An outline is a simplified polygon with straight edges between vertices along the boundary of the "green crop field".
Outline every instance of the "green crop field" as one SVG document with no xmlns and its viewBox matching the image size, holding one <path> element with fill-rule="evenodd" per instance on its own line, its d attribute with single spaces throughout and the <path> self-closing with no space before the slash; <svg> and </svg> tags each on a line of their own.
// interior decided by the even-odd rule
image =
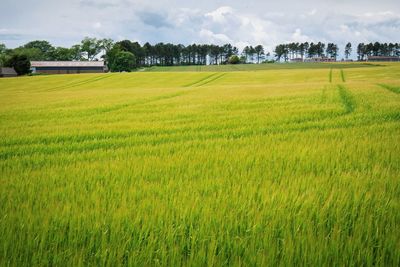
<svg viewBox="0 0 400 267">
<path fill-rule="evenodd" d="M 133 73 L 93 74 L 41 76 L 0 79 L 0 266 L 342 266 L 400 266 L 400 64 L 339 64 L 273 64 L 242 66 L 155 68 Z"/>
</svg>

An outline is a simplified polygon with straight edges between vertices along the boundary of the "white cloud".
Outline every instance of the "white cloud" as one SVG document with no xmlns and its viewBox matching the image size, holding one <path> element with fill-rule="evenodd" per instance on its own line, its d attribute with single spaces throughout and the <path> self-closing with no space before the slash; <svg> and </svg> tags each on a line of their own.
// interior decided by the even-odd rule
<svg viewBox="0 0 400 267">
<path fill-rule="evenodd" d="M 212 31 L 205 29 L 201 29 L 199 33 L 201 37 L 208 41 L 206 42 L 209 43 L 214 43 L 218 44 L 231 43 L 232 41 L 229 37 L 224 34 L 218 33 L 213 33 Z"/>
<path fill-rule="evenodd" d="M 100 29 L 102 26 L 101 22 L 96 22 L 93 24 L 93 28 L 98 29 Z"/>
<path fill-rule="evenodd" d="M 297 42 L 301 42 L 314 41 L 312 40 L 311 39 L 311 38 L 305 35 L 303 35 L 301 29 L 297 28 L 293 34 L 292 33 L 291 39 L 292 41 Z"/>
<path fill-rule="evenodd" d="M 229 6 L 222 6 L 211 12 L 205 14 L 205 16 L 210 18 L 215 22 L 222 23 L 226 21 L 228 16 L 232 16 L 232 15 L 234 12 L 233 8 Z"/>
<path fill-rule="evenodd" d="M 311 10 L 308 14 L 308 15 L 312 16 L 316 14 L 317 12 L 317 8 L 316 10 L 315 8 Z"/>
</svg>

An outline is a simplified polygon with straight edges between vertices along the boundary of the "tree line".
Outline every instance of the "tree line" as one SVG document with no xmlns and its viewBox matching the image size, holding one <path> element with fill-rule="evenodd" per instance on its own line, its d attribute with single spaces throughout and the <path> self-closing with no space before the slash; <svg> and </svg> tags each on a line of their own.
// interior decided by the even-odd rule
<svg viewBox="0 0 400 267">
<path fill-rule="evenodd" d="M 274 51 L 277 59 L 279 62 L 282 58 L 285 61 L 300 58 L 303 60 L 306 58 L 325 57 L 325 56 L 336 59 L 338 55 L 339 49 L 337 45 L 333 43 L 328 43 L 328 46 L 324 43 L 320 42 L 316 43 L 311 42 L 311 43 L 306 42 L 302 43 L 296 43 L 292 42 L 294 43 L 282 44 L 277 45 Z"/>
<path fill-rule="evenodd" d="M 339 55 L 339 48 L 337 44 L 331 43 L 326 44 L 321 42 L 316 43 L 310 42 L 298 43 L 292 43 L 276 45 L 274 52 L 277 61 L 283 60 L 286 61 L 296 59 L 301 59 L 301 60 L 317 58 L 328 58 L 336 60 Z M 357 47 L 357 59 L 361 61 L 366 59 L 367 56 L 400 56 L 400 43 L 382 43 L 376 42 L 367 44 L 359 43 Z M 344 55 L 347 61 L 352 53 L 352 45 L 349 41 L 344 48 Z"/>
<path fill-rule="evenodd" d="M 365 60 L 366 57 L 371 56 L 396 56 L 396 57 L 400 56 L 400 44 L 398 43 L 382 43 L 377 42 L 373 43 L 367 43 L 369 44 L 360 43 L 358 44 L 357 49 L 358 60 Z"/>
<path fill-rule="evenodd" d="M 339 47 L 336 43 L 308 42 L 301 43 L 295 42 L 277 45 L 274 50 L 274 60 L 265 61 L 270 55 L 262 45 L 247 46 L 240 52 L 238 48 L 230 44 L 219 45 L 211 44 L 194 44 L 188 45 L 165 43 L 158 43 L 153 45 L 147 42 L 142 45 L 137 42 L 126 40 L 115 42 L 111 39 L 99 39 L 86 37 L 79 43 L 68 48 L 64 47 L 56 47 L 44 40 L 34 40 L 14 49 L 7 49 L 4 44 L 0 44 L 0 66 L 12 66 L 17 69 L 22 68 L 26 69 L 27 61 L 80 61 L 105 60 L 109 69 L 113 71 L 129 71 L 139 67 L 162 66 L 193 65 L 249 63 L 258 63 L 280 61 L 287 61 L 295 59 L 305 60 L 320 57 L 330 58 L 336 60 L 339 55 Z M 400 47 L 398 43 L 382 43 L 377 42 L 368 44 L 360 43 L 357 47 L 357 60 L 364 60 L 369 56 L 400 56 Z M 344 48 L 344 56 L 348 60 L 352 52 L 352 45 L 349 41 Z"/>
<path fill-rule="evenodd" d="M 20 60 L 24 58 L 29 61 L 80 61 L 105 60 L 108 66 L 111 71 L 128 71 L 139 67 L 162 66 L 222 64 L 255 63 L 261 63 L 269 53 L 265 54 L 263 45 L 251 46 L 246 46 L 241 55 L 238 48 L 230 44 L 219 45 L 211 44 L 194 44 L 188 45 L 165 43 L 158 43 L 154 45 L 147 42 L 143 45 L 137 42 L 126 40 L 115 42 L 110 39 L 99 39 L 86 37 L 79 43 L 69 48 L 61 47 L 55 47 L 45 40 L 35 40 L 14 49 L 7 49 L 4 44 L 0 44 L 0 65 L 13 65 L 12 62 Z"/>
</svg>

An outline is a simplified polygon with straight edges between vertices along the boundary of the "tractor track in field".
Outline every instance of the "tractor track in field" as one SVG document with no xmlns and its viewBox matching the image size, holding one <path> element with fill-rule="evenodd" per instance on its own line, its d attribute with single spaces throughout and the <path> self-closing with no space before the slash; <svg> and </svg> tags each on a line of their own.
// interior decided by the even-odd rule
<svg viewBox="0 0 400 267">
<path fill-rule="evenodd" d="M 341 85 L 337 85 L 337 86 L 341 100 L 345 110 L 345 114 L 349 114 L 355 111 L 356 105 L 354 97 L 351 93 L 345 86 Z"/>
<path fill-rule="evenodd" d="M 170 99 L 178 97 L 195 91 L 194 89 L 189 91 L 181 91 L 157 96 L 139 100 L 122 103 L 100 107 L 94 108 L 90 108 L 76 111 L 72 114 L 64 116 L 67 117 L 83 118 L 93 116 L 102 115 L 132 107 L 144 105 L 156 102 L 158 101 Z"/>
<path fill-rule="evenodd" d="M 105 75 L 100 77 L 94 77 L 81 81 L 71 83 L 64 85 L 59 86 L 50 88 L 41 91 L 44 92 L 48 92 L 55 91 L 61 89 L 67 89 L 82 85 L 83 85 L 95 82 L 108 78 L 112 76 L 110 73 L 109 75 Z"/>
<path fill-rule="evenodd" d="M 82 117 L 98 115 L 117 111 L 131 107 L 143 105 L 163 100 L 175 98 L 189 93 L 194 91 L 181 91 L 175 93 L 167 94 L 147 99 L 120 104 L 110 106 L 101 108 L 97 108 L 88 110 L 85 112 L 83 112 Z"/>
<path fill-rule="evenodd" d="M 201 79 L 191 83 L 185 85 L 182 87 L 198 87 L 203 86 L 212 82 L 219 79 L 225 75 L 227 74 L 225 73 L 220 74 L 218 73 L 214 73 L 212 74 L 202 78 Z"/>
<path fill-rule="evenodd" d="M 217 75 L 219 73 L 214 73 L 210 75 L 208 75 L 205 77 L 201 78 L 201 79 L 194 82 L 192 82 L 183 86 L 184 87 L 190 87 L 195 86 L 200 83 Z"/>
<path fill-rule="evenodd" d="M 226 75 L 226 73 L 223 73 L 217 76 L 212 77 L 211 79 L 207 80 L 202 83 L 196 85 L 196 87 L 198 87 L 206 85 L 219 79 Z"/>
<path fill-rule="evenodd" d="M 385 84 L 376 84 L 380 87 L 392 92 L 396 94 L 400 94 L 400 86 L 393 86 Z"/>
<path fill-rule="evenodd" d="M 340 69 L 340 73 L 342 82 L 345 83 L 346 81 L 345 75 L 343 69 Z"/>
</svg>

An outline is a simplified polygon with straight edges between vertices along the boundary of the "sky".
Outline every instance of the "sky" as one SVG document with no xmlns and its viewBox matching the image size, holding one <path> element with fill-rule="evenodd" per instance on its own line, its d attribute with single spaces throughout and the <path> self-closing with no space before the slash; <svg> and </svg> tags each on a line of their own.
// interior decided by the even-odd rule
<svg viewBox="0 0 400 267">
<path fill-rule="evenodd" d="M 290 42 L 333 42 L 338 44 L 342 53 L 345 44 L 350 41 L 355 46 L 360 42 L 400 42 L 400 0 L 381 0 L 377 1 L 365 0 L 282 0 L 276 1 L 262 0 L 232 0 L 228 1 L 214 0 L 90 0 L 0 0 L 1 15 L 0 20 L 0 42 L 11 48 L 17 47 L 31 40 L 47 40 L 56 46 L 69 47 L 79 42 L 86 36 L 100 38 L 111 38 L 116 41 L 127 39 L 144 43 L 148 41 L 153 44 L 159 42 L 180 44 L 203 43 L 212 43 L 219 44 L 230 43 L 240 48 L 249 45 L 263 44 L 268 52 L 272 52 L 276 44 Z"/>
</svg>

